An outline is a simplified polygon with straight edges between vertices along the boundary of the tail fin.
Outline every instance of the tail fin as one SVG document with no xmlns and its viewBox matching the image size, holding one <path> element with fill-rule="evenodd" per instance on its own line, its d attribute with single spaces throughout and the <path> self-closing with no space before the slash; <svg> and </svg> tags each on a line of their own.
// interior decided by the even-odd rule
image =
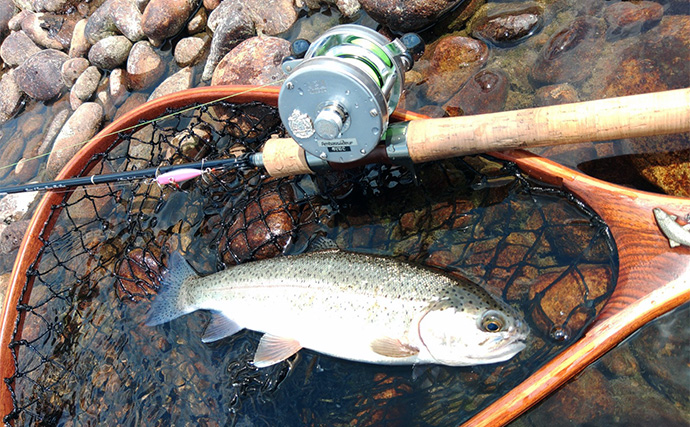
<svg viewBox="0 0 690 427">
<path fill-rule="evenodd" d="M 168 263 L 168 270 L 163 276 L 161 283 L 160 290 L 152 304 L 145 324 L 148 326 L 155 326 L 169 321 L 193 311 L 193 308 L 181 307 L 179 299 L 182 286 L 187 278 L 196 276 L 195 272 L 178 251 L 171 254 Z"/>
</svg>

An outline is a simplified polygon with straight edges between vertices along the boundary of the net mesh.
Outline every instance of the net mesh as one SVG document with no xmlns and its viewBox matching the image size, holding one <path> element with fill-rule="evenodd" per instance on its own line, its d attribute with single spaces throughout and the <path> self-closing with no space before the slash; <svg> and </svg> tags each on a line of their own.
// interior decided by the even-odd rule
<svg viewBox="0 0 690 427">
<path fill-rule="evenodd" d="M 523 176 L 514 165 L 485 155 L 424 164 L 416 170 L 418 186 L 411 171 L 394 166 L 376 165 L 319 175 L 274 179 L 253 170 L 210 171 L 178 188 L 145 181 L 78 188 L 55 207 L 41 236 L 42 250 L 28 273 L 23 302 L 16 305 L 21 319 L 10 347 L 15 363 L 15 375 L 4 380 L 11 392 L 14 409 L 3 420 L 14 425 L 87 425 L 106 423 L 129 425 L 386 425 L 457 425 L 522 381 L 581 334 L 612 293 L 617 273 L 616 249 L 605 224 L 573 196 Z M 533 332 L 529 347 L 508 363 L 464 368 L 436 366 L 386 367 L 345 361 L 304 350 L 286 362 L 260 370 L 250 364 L 260 335 L 248 330 L 209 345 L 199 341 L 209 314 L 201 312 L 183 317 L 156 329 L 142 325 L 170 252 L 179 251 L 202 276 L 244 262 L 303 252 L 314 234 L 326 235 L 346 250 L 392 256 L 432 266 L 475 281 L 523 312 Z M 130 133 L 123 133 L 109 149 L 93 157 L 86 170 L 96 174 L 227 157 L 258 150 L 270 136 L 285 136 L 275 108 L 257 103 L 235 105 L 226 102 L 178 112 Z"/>
</svg>

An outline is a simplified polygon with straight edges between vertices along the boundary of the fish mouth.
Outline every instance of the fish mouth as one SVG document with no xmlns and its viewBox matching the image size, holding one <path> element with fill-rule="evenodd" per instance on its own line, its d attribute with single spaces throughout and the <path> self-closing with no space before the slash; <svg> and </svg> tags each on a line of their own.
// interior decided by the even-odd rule
<svg viewBox="0 0 690 427">
<path fill-rule="evenodd" d="M 501 346 L 501 350 L 497 352 L 493 352 L 489 355 L 467 356 L 468 359 L 473 360 L 482 361 L 482 363 L 495 363 L 507 361 L 523 350 L 527 347 L 526 337 L 519 337 Z"/>
</svg>

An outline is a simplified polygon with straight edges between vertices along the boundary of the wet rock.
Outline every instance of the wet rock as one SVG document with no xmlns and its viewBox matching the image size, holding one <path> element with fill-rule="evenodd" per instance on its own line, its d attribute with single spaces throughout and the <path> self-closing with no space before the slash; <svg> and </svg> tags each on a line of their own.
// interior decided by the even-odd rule
<svg viewBox="0 0 690 427">
<path fill-rule="evenodd" d="M 454 36 L 449 36 L 440 40 L 433 52 L 431 58 L 426 96 L 430 100 L 437 103 L 441 103 L 447 100 L 475 73 L 485 64 L 488 58 L 488 47 L 484 42 L 466 37 Z"/>
<path fill-rule="evenodd" d="M 0 56 L 5 65 L 11 67 L 15 67 L 22 64 L 31 56 L 41 50 L 23 31 L 15 31 L 5 38 L 5 39 L 0 46 Z"/>
<path fill-rule="evenodd" d="M 79 77 L 90 65 L 89 61 L 84 58 L 79 57 L 77 58 L 72 58 L 68 60 L 62 65 L 61 69 L 62 77 L 66 86 L 71 88 Z"/>
<path fill-rule="evenodd" d="M 146 7 L 142 15 L 142 28 L 144 33 L 154 44 L 158 45 L 164 40 L 173 36 L 180 32 L 198 4 L 198 0 L 151 0 Z"/>
<path fill-rule="evenodd" d="M 70 108 L 65 108 L 56 113 L 46 131 L 43 138 L 40 146 L 38 147 L 36 155 L 44 155 L 48 153 L 53 144 L 54 140 L 69 117 L 71 113 Z"/>
<path fill-rule="evenodd" d="M 212 85 L 237 84 L 244 84 L 261 85 L 276 82 L 282 78 L 283 74 L 281 67 L 282 59 L 290 53 L 290 42 L 281 38 L 271 37 L 254 37 L 243 42 L 224 57 L 213 74 Z"/>
<path fill-rule="evenodd" d="M 127 37 L 121 36 L 110 36 L 100 40 L 93 45 L 89 51 L 88 56 L 89 61 L 94 65 L 105 70 L 111 70 L 122 65 L 127 61 L 129 53 L 132 48 L 132 43 Z"/>
<path fill-rule="evenodd" d="M 0 126 L 13 117 L 16 112 L 21 108 L 23 93 L 17 84 L 14 77 L 14 71 L 11 70 L 5 73 L 0 78 L 0 92 L 3 96 L 0 96 Z"/>
<path fill-rule="evenodd" d="M 159 80 L 166 69 L 166 65 L 161 58 L 148 41 L 138 41 L 132 48 L 127 61 L 127 77 L 130 90 L 135 91 L 147 88 Z"/>
<path fill-rule="evenodd" d="M 9 33 L 9 28 L 8 24 L 11 18 L 14 16 L 17 11 L 17 9 L 12 1 L 8 0 L 0 0 L 0 40 Z"/>
<path fill-rule="evenodd" d="M 226 0 L 209 15 L 208 26 L 213 32 L 213 38 L 211 44 L 211 50 L 201 79 L 205 81 L 211 79 L 215 67 L 223 57 L 242 41 L 258 33 L 273 36 L 285 31 L 293 25 L 297 18 L 297 14 L 291 2 L 287 0 L 282 0 L 271 4 L 260 0 L 254 0 L 250 2 L 246 2 L 239 0 Z"/>
<path fill-rule="evenodd" d="M 128 90 L 127 75 L 124 69 L 118 68 L 111 72 L 109 79 L 109 91 L 111 100 L 115 106 L 120 106 L 124 102 L 128 95 Z"/>
<path fill-rule="evenodd" d="M 61 72 L 61 67 L 68 58 L 66 54 L 57 50 L 51 49 L 47 49 L 34 54 L 16 69 L 15 78 L 18 85 L 27 95 L 37 100 L 44 101 L 52 99 L 59 95 L 65 87 Z"/>
<path fill-rule="evenodd" d="M 159 97 L 184 90 L 192 87 L 193 73 L 193 69 L 190 67 L 185 67 L 179 71 L 164 80 L 153 92 L 147 100 L 150 101 Z"/>
<path fill-rule="evenodd" d="M 531 71 L 530 76 L 537 84 L 551 84 L 565 82 L 573 83 L 581 81 L 589 77 L 600 54 L 598 46 L 602 39 L 603 32 L 599 23 L 591 17 L 578 17 L 570 25 L 554 34 L 542 49 Z"/>
<path fill-rule="evenodd" d="M 71 58 L 82 57 L 86 57 L 90 48 L 92 44 L 87 40 L 85 33 L 86 24 L 88 23 L 87 19 L 82 19 L 76 23 L 72 35 L 71 42 L 69 50 L 69 55 Z"/>
<path fill-rule="evenodd" d="M 609 5 L 605 10 L 604 17 L 609 26 L 607 33 L 608 39 L 615 39 L 631 35 L 635 35 L 647 30 L 659 23 L 663 16 L 664 12 L 664 8 L 662 4 L 651 1 L 638 1 L 634 2 L 617 2 Z"/>
<path fill-rule="evenodd" d="M 30 220 L 20 220 L 9 224 L 2 232 L 0 235 L 0 254 L 8 254 L 18 249 L 30 222 Z"/>
<path fill-rule="evenodd" d="M 142 27 L 142 15 L 136 4 L 133 0 L 107 0 L 89 17 L 84 32 L 88 41 L 93 44 L 107 37 L 120 33 L 126 37 L 133 43 L 145 38 Z"/>
<path fill-rule="evenodd" d="M 471 32 L 472 36 L 497 46 L 505 47 L 514 45 L 524 40 L 539 31 L 543 24 L 543 9 L 535 4 L 521 5 L 510 5 L 497 8 L 495 7 L 473 23 Z"/>
<path fill-rule="evenodd" d="M 360 0 L 361 7 L 376 21 L 389 28 L 402 32 L 406 32 L 418 30 L 425 28 L 436 22 L 441 15 L 461 2 L 457 0 L 435 0 L 427 1 L 405 0 Z"/>
<path fill-rule="evenodd" d="M 24 193 L 20 193 L 7 195 L 0 199 L 0 223 L 9 223 L 21 220 L 26 214 L 39 193 L 37 192 L 28 192 Z"/>
<path fill-rule="evenodd" d="M 103 110 L 101 106 L 96 103 L 90 102 L 86 102 L 81 105 L 72 115 L 67 121 L 57 136 L 46 165 L 46 173 L 48 177 L 52 178 L 56 176 L 65 164 L 69 161 L 82 145 L 84 142 L 89 140 L 99 130 L 103 117 Z"/>
<path fill-rule="evenodd" d="M 47 13 L 29 13 L 22 19 L 21 26 L 22 30 L 39 46 L 60 50 L 68 50 L 70 42 L 75 25 L 77 21 L 73 15 L 58 15 Z"/>
<path fill-rule="evenodd" d="M 117 106 L 114 104 L 113 99 L 110 93 L 110 89 L 109 76 L 102 80 L 96 89 L 94 97 L 94 101 L 98 103 L 103 108 L 104 116 L 104 121 L 111 121 L 117 111 Z"/>
<path fill-rule="evenodd" d="M 205 8 L 199 8 L 199 9 L 189 22 L 187 24 L 187 32 L 192 35 L 205 31 L 207 24 L 208 18 L 208 14 Z"/>
<path fill-rule="evenodd" d="M 79 76 L 71 90 L 70 97 L 70 104 L 73 110 L 75 110 L 85 101 L 89 100 L 95 92 L 99 84 L 101 78 L 101 74 L 97 67 L 93 66 L 90 66 Z"/>
<path fill-rule="evenodd" d="M 123 115 L 145 103 L 147 99 L 146 95 L 142 93 L 134 93 L 127 97 L 125 101 L 121 104 L 112 120 L 116 120 Z"/>
<path fill-rule="evenodd" d="M 119 299 L 124 300 L 137 301 L 149 295 L 154 294 L 159 285 L 158 276 L 159 278 L 163 268 L 160 251 L 156 249 L 154 254 L 149 250 L 144 250 L 140 248 L 136 248 L 128 253 L 126 257 L 121 260 L 116 268 L 117 274 L 116 292 Z"/>
<path fill-rule="evenodd" d="M 174 58 L 179 67 L 185 67 L 197 64 L 205 54 L 210 44 L 210 38 L 205 34 L 200 37 L 188 37 L 180 40 L 175 47 Z"/>
<path fill-rule="evenodd" d="M 540 87 L 535 94 L 535 106 L 544 106 L 557 105 L 577 102 L 580 100 L 576 89 L 571 85 L 567 83 L 562 83 L 564 84 L 551 85 Z"/>
<path fill-rule="evenodd" d="M 482 70 L 477 73 L 468 80 L 458 93 L 451 98 L 443 107 L 449 116 L 469 115 L 480 114 L 503 111 L 508 91 L 508 85 L 506 77 L 500 70 Z"/>
</svg>

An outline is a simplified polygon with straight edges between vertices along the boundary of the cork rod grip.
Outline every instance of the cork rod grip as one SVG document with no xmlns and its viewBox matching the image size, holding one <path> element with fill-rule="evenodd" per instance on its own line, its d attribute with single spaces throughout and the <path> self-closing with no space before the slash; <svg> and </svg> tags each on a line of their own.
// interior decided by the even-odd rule
<svg viewBox="0 0 690 427">
<path fill-rule="evenodd" d="M 270 176 L 277 177 L 281 177 L 306 174 L 313 174 L 306 160 L 304 151 L 292 138 L 270 138 L 264 145 L 263 150 L 263 161 L 265 169 Z"/>
<path fill-rule="evenodd" d="M 686 132 L 690 132 L 690 88 L 553 106 L 471 116 L 410 121 L 407 131 L 407 143 L 411 159 L 416 163 L 482 152 L 596 141 Z"/>
</svg>

